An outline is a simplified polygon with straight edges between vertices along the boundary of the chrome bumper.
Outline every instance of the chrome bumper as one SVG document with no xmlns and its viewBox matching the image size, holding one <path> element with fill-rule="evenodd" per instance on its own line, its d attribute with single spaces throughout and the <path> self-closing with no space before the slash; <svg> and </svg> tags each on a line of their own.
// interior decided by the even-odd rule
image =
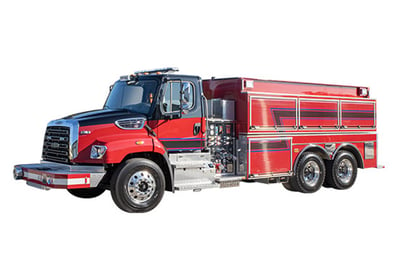
<svg viewBox="0 0 400 267">
<path fill-rule="evenodd" d="M 69 189 L 86 188 L 97 187 L 105 174 L 105 170 L 103 166 L 93 166 L 73 165 L 69 165 L 44 161 L 37 164 L 23 164 L 14 166 L 14 179 L 19 180 L 25 180 L 28 185 L 43 189 L 58 188 Z"/>
</svg>

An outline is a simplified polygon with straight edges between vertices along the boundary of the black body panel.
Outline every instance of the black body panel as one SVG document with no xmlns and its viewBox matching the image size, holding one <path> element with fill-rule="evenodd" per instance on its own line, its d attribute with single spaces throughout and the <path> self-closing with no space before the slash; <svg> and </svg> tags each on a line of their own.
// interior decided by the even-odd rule
<svg viewBox="0 0 400 267">
<path fill-rule="evenodd" d="M 131 112 L 127 110 L 117 110 L 104 109 L 100 110 L 96 110 L 79 113 L 67 116 L 62 119 L 73 119 L 78 121 L 80 126 L 84 126 L 104 124 L 114 123 L 117 120 L 127 118 L 133 118 L 144 117 L 144 115 Z"/>
</svg>

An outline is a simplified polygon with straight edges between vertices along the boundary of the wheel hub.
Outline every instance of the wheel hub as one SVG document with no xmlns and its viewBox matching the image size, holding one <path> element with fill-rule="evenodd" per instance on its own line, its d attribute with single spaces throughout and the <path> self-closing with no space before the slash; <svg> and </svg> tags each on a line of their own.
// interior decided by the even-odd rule
<svg viewBox="0 0 400 267">
<path fill-rule="evenodd" d="M 353 173 L 353 166 L 350 160 L 346 159 L 341 160 L 339 163 L 337 172 L 338 178 L 343 184 L 345 184 L 349 183 L 352 177 Z"/>
<path fill-rule="evenodd" d="M 314 161 L 309 161 L 305 166 L 303 170 L 303 173 L 304 181 L 307 185 L 311 187 L 315 186 L 318 182 L 320 177 L 320 169 L 318 164 Z"/>
<path fill-rule="evenodd" d="M 156 185 L 154 177 L 147 171 L 140 171 L 133 174 L 128 181 L 127 190 L 129 198 L 136 204 L 140 204 L 150 199 L 153 195 L 155 191 Z"/>
</svg>

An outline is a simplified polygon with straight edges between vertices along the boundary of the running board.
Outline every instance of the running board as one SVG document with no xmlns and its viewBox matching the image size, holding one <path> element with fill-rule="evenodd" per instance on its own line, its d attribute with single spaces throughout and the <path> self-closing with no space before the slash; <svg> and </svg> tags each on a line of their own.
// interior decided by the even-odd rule
<svg viewBox="0 0 400 267">
<path fill-rule="evenodd" d="M 242 177 L 230 176 L 226 176 L 228 177 L 219 177 L 214 180 L 206 179 L 193 179 L 177 180 L 176 179 L 174 188 L 178 191 L 192 190 L 198 192 L 196 191 L 200 191 L 203 189 L 216 188 L 220 188 L 237 187 L 242 179 Z"/>
<path fill-rule="evenodd" d="M 209 179 L 181 179 L 179 180 L 175 180 L 175 184 L 174 186 L 175 190 L 181 191 L 190 190 L 197 191 L 201 191 L 202 189 L 215 188 L 219 187 L 219 185 L 213 181 Z"/>
</svg>

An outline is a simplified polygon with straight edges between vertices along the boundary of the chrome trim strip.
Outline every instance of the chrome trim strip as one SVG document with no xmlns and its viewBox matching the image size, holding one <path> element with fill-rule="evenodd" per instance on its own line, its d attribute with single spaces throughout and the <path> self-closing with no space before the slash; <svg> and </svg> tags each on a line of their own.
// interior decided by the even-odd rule
<svg viewBox="0 0 400 267">
<path fill-rule="evenodd" d="M 376 99 L 366 98 L 351 97 L 337 96 L 327 96 L 319 95 L 313 96 L 300 94 L 296 94 L 278 93 L 272 93 L 258 92 L 250 91 L 252 92 L 246 91 L 241 91 L 241 93 L 252 94 L 263 95 L 270 96 L 268 95 L 275 96 L 281 96 L 300 97 L 313 97 L 318 98 L 337 99 L 342 99 L 357 100 L 361 102 L 363 102 L 363 100 L 367 101 L 371 100 L 375 100 Z"/>
<path fill-rule="evenodd" d="M 58 169 L 67 170 L 71 172 L 76 172 L 101 173 L 105 173 L 105 169 L 104 166 L 100 165 L 71 165 L 53 162 L 47 161 L 42 161 L 41 160 L 40 165 L 45 165 L 46 167 L 51 168 Z M 28 164 L 31 165 L 38 165 L 40 164 Z M 24 165 L 19 165 L 22 166 Z"/>
<path fill-rule="evenodd" d="M 361 143 L 370 142 L 374 143 L 377 141 L 347 141 L 346 144 L 349 143 L 349 144 L 356 143 Z M 337 144 L 341 142 L 333 142 L 325 143 L 327 142 L 322 142 L 320 143 L 315 143 L 318 144 Z M 295 143 L 292 145 L 308 145 L 311 143 Z"/>
<path fill-rule="evenodd" d="M 278 137 L 283 136 L 283 137 L 288 136 L 306 136 L 313 135 L 317 136 L 322 135 L 320 136 L 328 135 L 332 136 L 349 135 L 377 135 L 376 131 L 374 132 L 354 132 L 349 131 L 345 132 L 331 132 L 333 133 L 325 132 L 326 133 L 318 132 L 252 132 L 248 133 L 244 132 L 240 133 L 240 135 L 254 136 L 255 137 L 262 135 L 262 136 L 266 135 L 270 136 L 274 136 Z"/>
</svg>

